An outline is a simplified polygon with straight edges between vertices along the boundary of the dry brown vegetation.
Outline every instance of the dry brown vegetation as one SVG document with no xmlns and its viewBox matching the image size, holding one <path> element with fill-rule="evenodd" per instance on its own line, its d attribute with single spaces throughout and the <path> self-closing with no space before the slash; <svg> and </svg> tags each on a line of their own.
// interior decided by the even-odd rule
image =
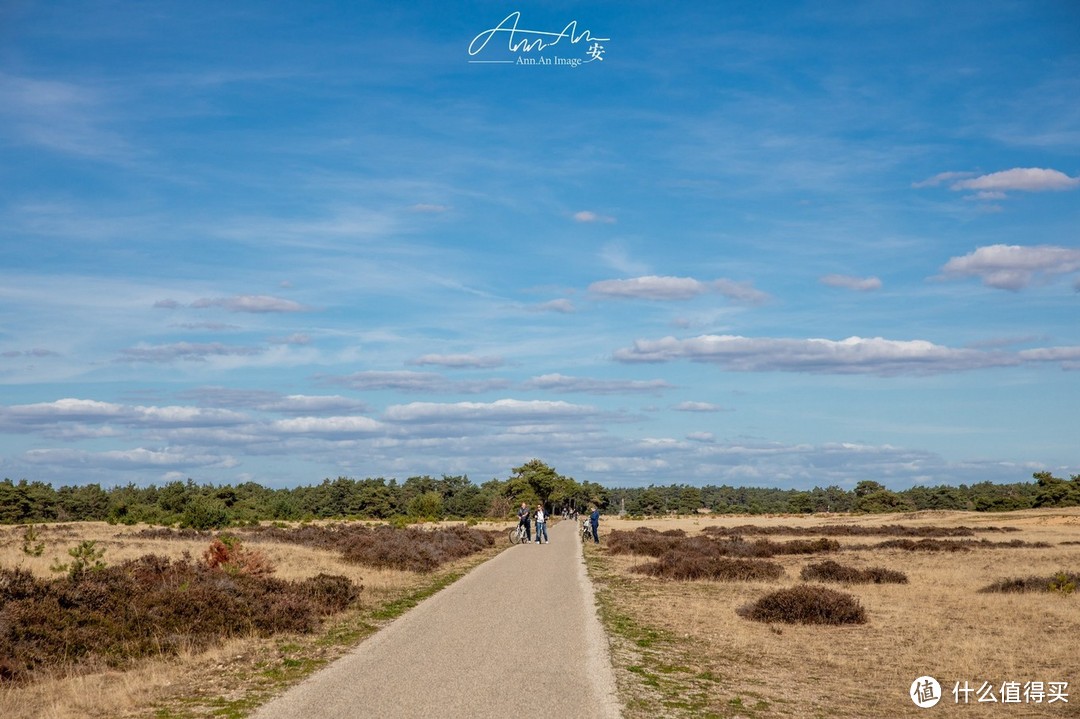
<svg viewBox="0 0 1080 719">
<path fill-rule="evenodd" d="M 26 527 L 0 527 L 0 645 L 7 681 L 0 681 L 0 715 L 6 719 L 90 717 L 159 717 L 242 716 L 283 687 L 343 653 L 349 646 L 503 547 L 492 544 L 501 531 L 484 531 L 460 526 L 392 529 L 357 523 L 322 526 L 272 527 L 270 532 L 231 531 L 245 542 L 206 534 L 85 523 L 34 527 L 28 544 Z M 84 541 L 104 550 L 105 568 L 61 575 L 51 569 Z M 300 538 L 328 534 L 352 539 L 342 546 L 288 541 L 291 530 Z M 420 549 L 408 548 L 400 538 L 414 542 Z"/>
<path fill-rule="evenodd" d="M 584 548 L 612 645 L 620 689 L 627 700 L 626 717 L 874 717 L 967 716 L 980 717 L 1080 717 L 1080 663 L 1075 652 L 1075 637 L 1080 636 L 1080 592 L 1045 590 L 1052 579 L 1076 579 L 1080 563 L 1080 508 L 992 514 L 926 512 L 886 516 L 757 517 L 736 525 L 722 518 L 694 517 L 633 521 L 612 519 L 602 545 Z M 779 578 L 753 581 L 679 581 L 638 571 L 643 560 L 657 560 L 678 546 L 709 546 L 703 540 L 725 544 L 733 535 L 754 546 L 750 537 L 830 539 L 839 547 L 815 554 L 773 554 L 769 560 L 784 568 Z M 843 593 L 852 596 L 865 611 L 865 624 L 829 625 L 750 621 L 737 612 L 775 593 L 809 587 L 815 595 L 825 588 L 801 580 L 802 570 L 832 561 L 847 578 Z M 984 682 L 1068 681 L 1069 703 L 1039 704 L 955 704 L 953 684 L 966 681 L 977 689 Z M 919 709 L 907 695 L 913 681 L 924 674 L 936 677 L 945 691 L 942 701 L 932 710 Z M 994 582 L 1025 583 L 1037 591 L 1010 593 L 980 591 Z M 895 583 L 863 578 L 892 576 L 892 571 L 907 577 L 908 583 Z M 908 540 L 901 543 L 867 543 L 868 537 Z M 951 543 L 942 545 L 920 544 L 924 539 Z"/>
</svg>

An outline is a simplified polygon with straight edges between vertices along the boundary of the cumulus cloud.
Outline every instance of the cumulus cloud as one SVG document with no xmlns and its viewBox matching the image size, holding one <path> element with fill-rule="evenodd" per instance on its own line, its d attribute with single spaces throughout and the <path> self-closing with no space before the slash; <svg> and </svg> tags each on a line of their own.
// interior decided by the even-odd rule
<svg viewBox="0 0 1080 719">
<path fill-rule="evenodd" d="M 553 391 L 575 392 L 593 394 L 625 394 L 642 393 L 655 394 L 672 388 L 671 384 L 663 380 L 611 380 L 575 377 L 555 373 L 538 376 L 531 379 L 525 383 L 525 388 Z"/>
<path fill-rule="evenodd" d="M 978 176 L 969 172 L 944 172 L 920 182 L 912 183 L 915 188 L 930 187 L 947 184 L 952 191 L 975 191 L 967 198 L 977 200 L 996 200 L 1005 198 L 1007 192 L 1013 191 L 1034 192 L 1070 190 L 1080 186 L 1080 177 L 1072 177 L 1058 170 L 1043 168 L 1014 168 Z"/>
<path fill-rule="evenodd" d="M 185 406 L 157 406 L 125 405 L 101 401 L 72 398 L 64 398 L 48 402 L 0 407 L 0 426 L 10 429 L 15 426 L 53 425 L 59 423 L 82 422 L 110 422 L 121 425 L 186 426 L 217 426 L 235 424 L 246 421 L 246 417 L 242 414 L 223 409 L 204 408 Z"/>
<path fill-rule="evenodd" d="M 720 294 L 732 300 L 752 304 L 761 304 L 769 299 L 769 295 L 756 289 L 748 282 L 738 282 L 726 279 L 718 279 L 711 282 L 705 282 L 689 277 L 657 276 L 652 275 L 633 278 L 598 281 L 591 284 L 588 289 L 590 293 L 603 297 L 623 299 L 642 299 L 660 301 L 689 300 L 712 291 Z"/>
<path fill-rule="evenodd" d="M 512 422 L 532 422 L 595 414 L 596 410 L 590 406 L 578 405 L 562 401 L 527 401 L 512 399 L 501 399 L 488 403 L 465 402 L 445 403 L 416 402 L 388 407 L 384 414 L 384 419 L 397 422 L 434 423 L 463 421 Z"/>
<path fill-rule="evenodd" d="M 490 368 L 501 367 L 505 361 L 499 356 L 479 356 L 464 354 L 427 354 L 408 361 L 407 364 L 419 366 L 432 365 L 453 368 Z"/>
<path fill-rule="evenodd" d="M 28 463 L 66 466 L 84 469 L 91 468 L 125 470 L 144 468 L 175 467 L 205 467 L 210 466 L 231 467 L 237 464 L 233 457 L 208 454 L 198 454 L 166 449 L 162 450 L 140 448 L 99 452 L 71 449 L 37 449 L 29 450 L 23 454 L 23 459 Z"/>
<path fill-rule="evenodd" d="M 190 307 L 199 309 L 217 307 L 233 312 L 260 313 L 287 313 L 306 312 L 312 309 L 294 301 L 265 295 L 238 295 L 233 297 L 213 298 L 200 298 L 191 303 Z"/>
<path fill-rule="evenodd" d="M 708 292 L 708 285 L 693 278 L 664 276 L 644 276 L 630 279 L 605 280 L 592 283 L 588 288 L 591 293 L 605 297 L 620 298 L 631 298 L 655 300 L 686 300 Z"/>
<path fill-rule="evenodd" d="M 951 190 L 975 190 L 995 192 L 1018 191 L 1036 192 L 1068 190 L 1080 186 L 1080 177 L 1071 177 L 1057 170 L 1037 168 L 1016 168 L 967 179 L 961 179 L 952 183 Z"/>
<path fill-rule="evenodd" d="M 377 421 L 363 416 L 344 416 L 316 417 L 306 416 L 274 421 L 270 426 L 271 431 L 278 433 L 341 438 L 374 433 L 380 430 L 383 426 Z"/>
<path fill-rule="evenodd" d="M 878 290 L 882 287 L 882 283 L 880 279 L 876 277 L 870 277 L 862 278 L 853 276 L 838 274 L 829 274 L 820 278 L 820 282 L 828 286 L 853 290 L 863 292 Z"/>
<path fill-rule="evenodd" d="M 945 277 L 979 277 L 986 286 L 1016 291 L 1028 287 L 1038 277 L 1050 278 L 1080 271 L 1080 249 L 1075 249 L 1049 245 L 1031 246 L 1020 246 L 999 244 L 981 247 L 966 255 L 952 258 L 944 265 L 942 272 Z"/>
<path fill-rule="evenodd" d="M 616 221 L 614 217 L 603 215 L 590 211 L 585 210 L 577 212 L 572 216 L 574 220 L 581 223 L 595 223 L 597 222 L 610 224 Z"/>
<path fill-rule="evenodd" d="M 667 362 L 681 359 L 716 364 L 734 371 L 776 371 L 824 374 L 858 374 L 883 376 L 936 374 L 996 367 L 1009 367 L 1035 362 L 1057 362 L 1067 369 L 1074 369 L 1080 347 L 1035 349 L 1014 353 L 952 348 L 921 340 L 900 341 L 881 338 L 852 337 L 839 341 L 823 339 L 753 338 L 725 335 L 704 335 L 695 338 L 679 339 L 670 336 L 657 340 L 636 340 L 632 347 L 617 350 L 613 356 L 619 362 Z"/>
</svg>

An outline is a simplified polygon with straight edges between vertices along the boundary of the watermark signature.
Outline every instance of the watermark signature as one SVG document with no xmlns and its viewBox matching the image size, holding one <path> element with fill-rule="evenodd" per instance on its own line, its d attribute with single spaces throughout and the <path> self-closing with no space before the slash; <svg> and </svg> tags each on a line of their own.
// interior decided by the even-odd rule
<svg viewBox="0 0 1080 719">
<path fill-rule="evenodd" d="M 504 64 L 577 67 L 581 65 L 604 60 L 606 49 L 604 43 L 610 42 L 610 38 L 595 36 L 587 29 L 579 29 L 577 20 L 572 20 L 559 32 L 525 29 L 519 27 L 521 13 L 515 10 L 495 26 L 476 35 L 468 46 L 469 63 L 486 64 Z M 553 48 L 561 44 L 564 54 L 560 57 Z M 505 39 L 505 46 L 500 42 Z"/>
<path fill-rule="evenodd" d="M 1068 681 L 1047 681 L 1039 680 L 991 682 L 987 681 L 973 683 L 956 681 L 951 691 L 954 704 L 988 703 L 1009 704 L 1069 704 Z M 909 695 L 914 703 L 921 708 L 930 708 L 939 703 L 944 697 L 942 686 L 933 676 L 921 676 L 911 684 Z"/>
</svg>

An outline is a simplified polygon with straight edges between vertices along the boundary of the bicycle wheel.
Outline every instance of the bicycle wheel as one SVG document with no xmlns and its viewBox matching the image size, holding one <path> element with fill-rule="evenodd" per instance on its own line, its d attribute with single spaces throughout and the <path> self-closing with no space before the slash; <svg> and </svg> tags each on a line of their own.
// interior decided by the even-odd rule
<svg viewBox="0 0 1080 719">
<path fill-rule="evenodd" d="M 522 537 L 518 527 L 512 528 L 509 533 L 509 537 L 511 544 L 518 544 L 522 541 Z"/>
</svg>

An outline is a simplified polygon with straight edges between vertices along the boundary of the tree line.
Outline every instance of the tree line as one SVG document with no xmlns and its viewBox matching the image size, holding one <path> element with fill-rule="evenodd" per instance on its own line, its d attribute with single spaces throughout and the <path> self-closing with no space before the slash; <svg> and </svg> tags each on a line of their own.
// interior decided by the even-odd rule
<svg viewBox="0 0 1080 719">
<path fill-rule="evenodd" d="M 918 486 L 895 493 L 876 481 L 861 481 L 850 491 L 837 486 L 807 490 L 723 486 L 655 485 L 642 488 L 610 488 L 564 476 L 536 458 L 512 470 L 510 477 L 476 484 L 466 476 L 413 476 L 399 483 L 396 479 L 338 477 L 313 485 L 274 489 L 252 482 L 230 485 L 197 484 L 192 480 L 145 486 L 125 485 L 106 489 L 97 484 L 58 487 L 38 481 L 0 481 L 0 524 L 67 521 L 105 521 L 123 524 L 144 523 L 205 529 L 263 521 L 341 518 L 390 519 L 429 519 L 510 518 L 520 503 L 543 503 L 550 512 L 599 506 L 603 512 L 637 515 L 687 514 L 705 510 L 726 514 L 846 512 L 900 512 L 931 509 L 997 511 L 1042 507 L 1080 506 L 1080 474 L 1064 480 L 1044 471 L 1033 474 L 1034 481 L 1000 485 L 988 482 L 957 486 Z"/>
</svg>

